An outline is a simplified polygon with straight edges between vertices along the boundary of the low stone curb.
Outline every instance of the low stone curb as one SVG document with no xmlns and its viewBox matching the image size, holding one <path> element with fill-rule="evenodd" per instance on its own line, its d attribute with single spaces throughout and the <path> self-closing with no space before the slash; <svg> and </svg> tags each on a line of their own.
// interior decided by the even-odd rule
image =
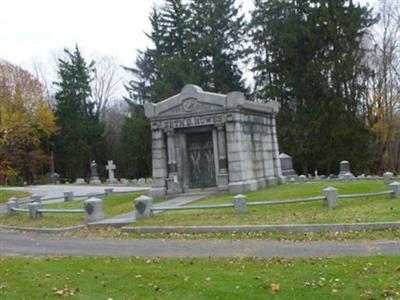
<svg viewBox="0 0 400 300">
<path fill-rule="evenodd" d="M 67 227 L 52 228 L 48 228 L 44 227 L 43 228 L 35 227 L 24 227 L 14 226 L 4 225 L 0 225 L 0 229 L 6 230 L 21 231 L 27 232 L 46 233 L 62 233 L 74 231 L 85 228 L 87 226 L 85 225 L 79 225 Z"/>
<path fill-rule="evenodd" d="M 149 226 L 143 227 L 125 226 L 120 229 L 124 232 L 145 233 L 237 233 L 260 232 L 283 232 L 287 233 L 294 232 L 298 233 L 313 232 L 335 232 L 358 231 L 375 231 L 392 229 L 400 229 L 400 222 L 379 222 L 375 223 L 352 223 L 330 224 L 306 224 L 284 225 L 239 225 L 217 226 Z"/>
</svg>

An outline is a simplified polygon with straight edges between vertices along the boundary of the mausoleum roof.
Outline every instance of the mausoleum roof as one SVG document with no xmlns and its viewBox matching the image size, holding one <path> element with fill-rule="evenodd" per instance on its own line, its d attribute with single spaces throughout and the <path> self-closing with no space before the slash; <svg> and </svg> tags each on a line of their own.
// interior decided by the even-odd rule
<svg viewBox="0 0 400 300">
<path fill-rule="evenodd" d="M 148 118 L 155 118 L 189 114 L 213 112 L 214 111 L 225 111 L 233 109 L 240 109 L 265 113 L 276 114 L 279 110 L 280 106 L 278 102 L 272 101 L 265 103 L 254 102 L 246 100 L 244 94 L 240 92 L 233 92 L 226 94 L 221 94 L 203 91 L 199 86 L 189 84 L 184 87 L 180 93 L 164 100 L 158 103 L 145 103 L 145 113 Z"/>
</svg>

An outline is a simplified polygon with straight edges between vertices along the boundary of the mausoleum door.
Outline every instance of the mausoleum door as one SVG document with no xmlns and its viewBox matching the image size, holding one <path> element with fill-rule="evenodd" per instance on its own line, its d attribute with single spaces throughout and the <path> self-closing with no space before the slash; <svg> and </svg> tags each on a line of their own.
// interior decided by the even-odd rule
<svg viewBox="0 0 400 300">
<path fill-rule="evenodd" d="M 212 134 L 211 130 L 206 132 L 188 133 L 187 132 L 186 137 L 189 181 L 189 188 L 199 188 L 212 187 L 216 186 L 216 177 L 214 157 L 214 151 Z"/>
</svg>

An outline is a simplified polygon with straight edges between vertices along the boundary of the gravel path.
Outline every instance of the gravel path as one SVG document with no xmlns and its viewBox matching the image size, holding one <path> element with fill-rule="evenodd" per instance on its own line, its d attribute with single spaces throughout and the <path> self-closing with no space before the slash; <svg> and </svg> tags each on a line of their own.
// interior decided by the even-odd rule
<svg viewBox="0 0 400 300">
<path fill-rule="evenodd" d="M 252 240 L 233 241 L 223 240 L 172 240 L 150 239 L 122 240 L 63 238 L 50 235 L 28 235 L 0 232 L 0 256 L 42 256 L 46 255 L 59 256 L 130 256 L 153 257 L 206 257 L 210 256 L 217 257 L 240 256 L 273 257 L 322 257 L 345 256 L 391 255 L 400 255 L 400 241 L 367 241 L 337 242 L 287 242 Z"/>
</svg>

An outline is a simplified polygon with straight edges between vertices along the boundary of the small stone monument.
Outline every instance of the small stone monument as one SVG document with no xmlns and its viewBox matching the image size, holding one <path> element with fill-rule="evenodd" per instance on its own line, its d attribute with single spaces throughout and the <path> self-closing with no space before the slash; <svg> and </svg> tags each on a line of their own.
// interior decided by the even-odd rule
<svg viewBox="0 0 400 300">
<path fill-rule="evenodd" d="M 91 174 L 90 183 L 91 184 L 101 184 L 101 182 L 98 176 L 97 167 L 97 163 L 93 160 L 90 165 Z"/>
<path fill-rule="evenodd" d="M 83 179 L 85 178 L 76 178 L 75 183 L 73 184 L 80 185 L 86 184 L 85 180 Z"/>
<path fill-rule="evenodd" d="M 299 182 L 304 183 L 307 181 L 307 177 L 304 175 L 300 175 L 299 178 Z"/>
<path fill-rule="evenodd" d="M 115 177 L 114 171 L 116 170 L 116 167 L 112 160 L 108 160 L 108 165 L 107 163 L 106 169 L 108 172 L 108 176 L 107 183 L 109 183 L 113 184 L 118 183 L 118 181 Z"/>
<path fill-rule="evenodd" d="M 281 164 L 282 176 L 285 176 L 287 180 L 289 180 L 290 181 L 293 177 L 296 181 L 297 180 L 297 176 L 293 167 L 292 157 L 284 153 L 281 153 L 279 156 L 280 162 Z"/>
<path fill-rule="evenodd" d="M 339 176 L 338 174 L 339 179 L 344 179 L 344 175 L 349 174 L 354 177 L 350 170 L 350 163 L 347 161 L 341 161 L 340 163 L 340 167 Z"/>
</svg>

